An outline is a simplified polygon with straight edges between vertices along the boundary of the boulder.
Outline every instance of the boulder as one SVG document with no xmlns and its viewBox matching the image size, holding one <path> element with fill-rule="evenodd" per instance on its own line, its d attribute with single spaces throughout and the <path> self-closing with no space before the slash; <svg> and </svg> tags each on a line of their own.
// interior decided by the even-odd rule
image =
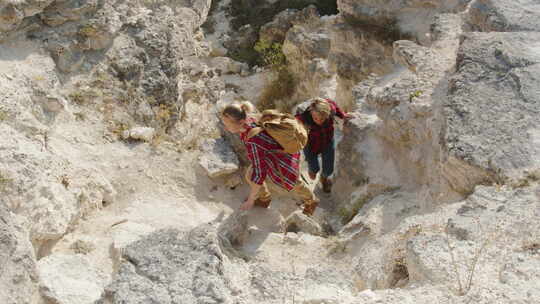
<svg viewBox="0 0 540 304">
<path fill-rule="evenodd" d="M 323 236 L 324 234 L 323 230 L 320 224 L 315 221 L 314 219 L 303 214 L 301 210 L 297 210 L 290 215 L 285 219 L 285 232 L 302 232 L 318 236 Z"/>
<path fill-rule="evenodd" d="M 211 139 L 204 142 L 201 147 L 202 154 L 199 159 L 199 163 L 210 177 L 214 178 L 235 173 L 239 168 L 239 162 L 236 155 L 228 143 L 222 138 L 217 139 Z"/>
<path fill-rule="evenodd" d="M 16 29 L 20 25 L 24 18 L 28 17 L 33 16 L 41 12 L 55 0 L 9 0 L 7 1 L 3 1 L 0 5 L 0 34 L 3 32 L 8 32 Z"/>
<path fill-rule="evenodd" d="M 276 15 L 272 21 L 262 26 L 259 32 L 259 40 L 270 42 L 282 43 L 285 39 L 285 37 L 289 29 L 296 24 L 317 23 L 320 17 L 315 6 L 311 5 L 302 10 L 288 9 L 283 11 Z"/>
<path fill-rule="evenodd" d="M 492 31 L 499 32 L 540 31 L 540 4 L 534 0 L 507 1 L 503 0 L 480 0 L 472 2 L 469 12 L 467 20 L 475 31 L 483 31 L 488 32 Z"/>
<path fill-rule="evenodd" d="M 98 0 L 92 0 L 83 2 L 75 0 L 65 0 L 63 1 L 55 1 L 53 5 L 48 6 L 43 12 L 39 14 L 40 19 L 47 25 L 52 27 L 61 25 L 69 21 L 77 21 L 84 17 L 86 14 L 90 14 L 95 12 L 98 8 Z"/>
<path fill-rule="evenodd" d="M 40 291 L 45 298 L 55 303 L 64 304 L 92 304 L 100 298 L 109 278 L 92 265 L 84 256 L 78 255 L 54 254 L 41 259 L 38 264 L 40 279 Z"/>
<path fill-rule="evenodd" d="M 532 170 L 540 168 L 540 128 L 537 123 L 540 110 L 540 92 L 537 85 L 540 78 L 540 57 L 537 46 L 531 42 L 540 40 L 540 34 L 532 32 L 520 32 L 518 33 L 469 33 L 463 36 L 458 55 L 456 74 L 451 78 L 447 98 L 444 103 L 444 113 L 446 117 L 447 130 L 444 139 L 450 155 L 472 166 L 491 172 L 495 181 L 502 183 L 507 177 L 518 178 L 523 175 L 525 170 Z"/>
<path fill-rule="evenodd" d="M 148 225 L 131 222 L 127 221 L 127 222 L 119 224 L 113 227 L 112 231 L 113 243 L 113 247 L 118 255 L 129 245 L 149 234 L 155 231 L 155 229 Z"/>
<path fill-rule="evenodd" d="M 0 302 L 8 304 L 30 304 L 37 303 L 38 290 L 37 287 L 38 276 L 34 251 L 29 240 L 28 232 L 23 227 L 27 224 L 22 221 L 16 216 L 7 210 L 3 201 L 0 201 L 0 249 L 1 272 L 0 281 Z"/>
<path fill-rule="evenodd" d="M 190 231 L 182 232 L 172 229 L 157 231 L 126 247 L 123 251 L 123 261 L 116 276 L 111 285 L 107 287 L 106 297 L 114 304 L 123 303 L 127 304 L 158 303 L 179 303 L 192 304 L 204 302 L 209 303 L 233 303 L 241 300 L 246 295 L 238 289 L 236 282 L 248 277 L 241 271 L 232 272 L 234 268 L 229 257 L 224 252 L 216 227 L 209 225 L 202 225 Z"/>
<path fill-rule="evenodd" d="M 124 131 L 122 135 L 124 139 L 131 139 L 143 141 L 147 142 L 151 142 L 153 138 L 155 133 L 155 129 L 154 128 L 146 127 L 136 127 L 128 130 Z"/>
<path fill-rule="evenodd" d="M 374 30 L 381 32 L 385 35 L 396 35 L 407 34 L 412 36 L 423 43 L 429 40 L 427 35 L 430 31 L 430 25 L 434 20 L 435 16 L 441 13 L 456 13 L 465 10 L 467 5 L 472 0 L 433 0 L 427 1 L 415 0 L 411 1 L 407 0 L 388 0 L 380 1 L 362 0 L 358 1 L 354 0 L 338 0 L 337 2 L 340 13 L 346 18 L 361 25 L 375 26 Z"/>
<path fill-rule="evenodd" d="M 217 71 L 222 74 L 239 74 L 243 69 L 247 69 L 247 65 L 244 63 L 242 63 L 235 61 L 228 57 L 214 57 L 210 59 L 209 67 L 213 68 Z"/>
</svg>

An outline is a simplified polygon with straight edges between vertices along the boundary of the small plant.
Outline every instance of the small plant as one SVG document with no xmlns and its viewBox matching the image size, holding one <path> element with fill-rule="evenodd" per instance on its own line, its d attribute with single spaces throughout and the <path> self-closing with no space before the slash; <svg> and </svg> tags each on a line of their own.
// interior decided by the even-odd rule
<svg viewBox="0 0 540 304">
<path fill-rule="evenodd" d="M 495 235 L 487 236 L 481 244 L 477 249 L 474 255 L 468 270 L 466 281 L 462 281 L 462 279 L 458 270 L 458 266 L 454 252 L 454 247 L 450 244 L 449 228 L 452 220 L 448 220 L 445 230 L 447 246 L 451 257 L 451 262 L 454 269 L 458 287 L 457 288 L 457 294 L 460 296 L 466 295 L 472 287 L 474 276 L 478 262 L 482 254 L 489 244 L 492 239 L 495 239 Z"/>
<path fill-rule="evenodd" d="M 525 242 L 522 247 L 522 250 L 526 252 L 529 252 L 535 254 L 536 252 L 536 254 L 540 253 L 540 242 L 536 242 L 528 241 L 530 242 Z"/>
<path fill-rule="evenodd" d="M 342 254 L 346 252 L 347 250 L 347 242 L 338 238 L 334 236 L 334 237 L 329 238 L 327 244 L 326 242 L 325 246 L 327 249 L 327 255 L 329 256 L 337 254 Z"/>
<path fill-rule="evenodd" d="M 121 122 L 114 122 L 112 128 L 111 126 L 110 131 L 118 137 L 122 137 L 124 132 L 130 129 L 129 125 L 125 123 Z"/>
<path fill-rule="evenodd" d="M 529 179 L 525 178 L 520 178 L 522 179 L 518 179 L 518 180 L 511 183 L 511 186 L 513 189 L 529 187 L 530 183 Z"/>
<path fill-rule="evenodd" d="M 268 78 L 267 83 L 262 92 L 259 98 L 258 107 L 260 111 L 267 109 L 276 108 L 276 101 L 289 99 L 294 93 L 297 82 L 293 74 L 289 71 L 286 58 L 282 51 L 282 44 L 261 40 L 256 43 L 254 48 L 261 56 L 263 63 L 271 69 L 272 75 Z M 289 104 L 286 104 L 282 111 L 289 111 L 288 107 L 293 106 Z"/>
<path fill-rule="evenodd" d="M 34 81 L 44 81 L 45 79 L 46 78 L 42 75 L 37 75 L 33 77 Z"/>
<path fill-rule="evenodd" d="M 82 112 L 76 112 L 75 114 L 74 112 L 75 119 L 80 121 L 84 121 L 86 119 L 86 115 Z"/>
<path fill-rule="evenodd" d="M 68 95 L 69 99 L 76 103 L 76 104 L 81 106 L 85 104 L 90 100 L 102 97 L 103 93 L 100 91 L 94 88 L 79 88 L 79 89 L 72 92 Z"/>
<path fill-rule="evenodd" d="M 414 98 L 416 98 L 420 97 L 423 93 L 423 91 L 421 90 L 417 90 L 415 91 L 410 93 L 409 96 L 409 102 L 411 102 L 412 103 Z"/>
<path fill-rule="evenodd" d="M 3 121 L 7 119 L 8 117 L 8 112 L 2 109 L 0 109 L 0 121 Z"/>
<path fill-rule="evenodd" d="M 94 25 L 88 24 L 81 27 L 78 32 L 81 36 L 89 38 L 95 37 L 99 36 L 99 29 Z"/>
<path fill-rule="evenodd" d="M 254 45 L 254 50 L 258 52 L 261 56 L 263 60 L 264 65 L 270 66 L 275 69 L 279 70 L 285 68 L 286 68 L 286 58 L 282 50 L 282 44 L 275 42 L 271 42 L 264 40 L 260 40 Z"/>
<path fill-rule="evenodd" d="M 83 105 L 85 103 L 85 99 L 84 96 L 81 91 L 76 91 L 69 94 L 69 98 L 74 102 L 79 105 Z"/>
<path fill-rule="evenodd" d="M 527 178 L 532 181 L 540 181 L 540 169 L 536 169 L 536 170 L 531 171 L 527 173 Z"/>
<path fill-rule="evenodd" d="M 12 179 L 5 177 L 1 172 L 0 174 L 0 191 L 5 191 L 9 185 L 12 181 Z"/>
<path fill-rule="evenodd" d="M 109 84 L 113 81 L 108 73 L 102 71 L 98 71 L 95 76 L 92 84 L 93 86 L 104 87 L 108 84 Z"/>
<path fill-rule="evenodd" d="M 62 175 L 60 179 L 61 179 L 61 184 L 67 189 L 70 184 L 70 180 L 68 176 L 64 174 L 65 175 Z"/>
</svg>

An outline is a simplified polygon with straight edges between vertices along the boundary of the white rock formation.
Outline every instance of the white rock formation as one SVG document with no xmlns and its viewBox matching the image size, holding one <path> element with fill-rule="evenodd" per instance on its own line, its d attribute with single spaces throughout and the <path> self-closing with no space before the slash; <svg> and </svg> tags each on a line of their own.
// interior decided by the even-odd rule
<svg viewBox="0 0 540 304">
<path fill-rule="evenodd" d="M 228 143 L 222 138 L 218 139 L 212 139 L 205 141 L 201 147 L 203 153 L 199 159 L 199 163 L 210 177 L 214 178 L 235 173 L 239 168 L 239 163 L 238 158 Z"/>
<path fill-rule="evenodd" d="M 38 261 L 38 267 L 40 279 L 40 289 L 45 298 L 56 303 L 67 304 L 78 304 L 93 303 L 99 299 L 108 280 L 107 276 L 95 269 L 83 255 L 73 255 L 53 254 Z"/>
<path fill-rule="evenodd" d="M 122 135 L 124 139 L 132 139 L 139 140 L 147 142 L 151 142 L 154 136 L 155 132 L 154 128 L 146 127 L 137 127 L 124 131 Z"/>
</svg>

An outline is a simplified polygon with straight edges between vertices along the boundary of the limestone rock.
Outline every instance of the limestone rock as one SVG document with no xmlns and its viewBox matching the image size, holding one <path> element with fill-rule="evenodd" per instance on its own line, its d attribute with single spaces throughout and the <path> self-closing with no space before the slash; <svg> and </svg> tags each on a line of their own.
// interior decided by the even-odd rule
<svg viewBox="0 0 540 304">
<path fill-rule="evenodd" d="M 92 239 L 93 238 L 85 237 L 84 236 L 76 240 L 70 245 L 70 249 L 71 249 L 77 254 L 88 254 L 95 250 L 97 246 L 96 245 L 96 240 Z"/>
<path fill-rule="evenodd" d="M 428 48 L 409 41 L 399 40 L 394 43 L 393 57 L 401 66 L 391 66 L 395 70 L 384 77 L 369 75 L 352 90 L 353 104 L 358 109 L 354 118 L 344 124 L 343 139 L 338 145 L 339 154 L 348 156 L 340 159 L 335 177 L 333 196 L 343 204 L 339 210 L 344 210 L 349 220 L 352 218 L 350 212 L 379 194 L 397 189 L 421 189 L 423 185 L 438 183 L 430 189 L 437 189 L 438 194 L 430 193 L 426 195 L 438 195 L 448 200 L 459 199 L 461 194 L 471 190 L 470 186 L 486 176 L 481 170 L 466 169 L 449 159 L 442 171 L 440 163 L 445 161 L 439 138 L 444 128 L 439 108 L 440 96 L 447 71 L 453 70 L 461 25 L 459 18 L 448 15 L 438 16 L 432 27 L 434 33 L 433 48 Z M 446 35 L 437 34 L 444 28 Z"/>
<path fill-rule="evenodd" d="M 119 254 L 129 245 L 148 235 L 156 230 L 148 225 L 131 222 L 126 222 L 114 227 L 112 232 L 113 240 L 113 247 L 117 252 Z"/>
<path fill-rule="evenodd" d="M 32 16 L 42 12 L 44 8 L 45 8 L 54 1 L 52 0 L 25 0 L 21 1 L 15 0 L 9 0 L 7 1 L 3 1 L 0 5 L 0 32 L 7 32 L 16 29 L 20 24 L 24 18 Z"/>
<path fill-rule="evenodd" d="M 314 235 L 320 236 L 324 235 L 323 230 L 319 223 L 317 223 L 314 219 L 303 214 L 301 210 L 297 210 L 287 217 L 285 221 L 285 230 L 288 232 L 301 232 L 308 233 Z"/>
<path fill-rule="evenodd" d="M 245 64 L 238 62 L 235 61 L 230 58 L 226 57 L 213 57 L 210 61 L 210 62 L 209 66 L 215 69 L 221 73 L 224 74 L 230 74 L 232 73 L 237 74 L 241 72 L 242 70 L 247 68 Z"/>
<path fill-rule="evenodd" d="M 38 263 L 40 278 L 40 289 L 43 296 L 51 301 L 61 304 L 76 304 L 93 303 L 100 298 L 108 279 L 105 275 L 98 270 L 94 268 L 84 256 L 78 255 L 53 254 L 40 260 Z"/>
<path fill-rule="evenodd" d="M 230 259 L 225 255 L 220 244 L 216 228 L 209 225 L 204 225 L 187 232 L 181 232 L 173 229 L 158 231 L 127 247 L 123 252 L 124 261 L 121 265 L 118 273 L 112 284 L 107 287 L 107 296 L 113 304 L 122 303 L 146 303 L 150 302 L 163 303 L 200 303 L 200 301 L 210 302 L 232 303 L 241 299 L 243 295 L 236 290 L 233 282 L 238 280 L 245 275 L 240 272 L 233 277 Z"/>
<path fill-rule="evenodd" d="M 239 246 L 243 245 L 249 233 L 248 228 L 248 223 L 247 212 L 243 211 L 235 211 L 220 223 L 218 229 L 218 233 L 221 238 L 225 240 L 233 246 Z"/>
<path fill-rule="evenodd" d="M 209 176 L 213 178 L 234 173 L 239 169 L 239 162 L 237 157 L 233 150 L 223 138 L 213 139 L 205 141 L 202 146 L 203 155 L 200 156 L 199 163 L 205 170 Z"/>
<path fill-rule="evenodd" d="M 302 10 L 288 9 L 283 11 L 276 15 L 272 21 L 262 26 L 259 32 L 259 40 L 270 42 L 276 42 L 280 43 L 283 42 L 288 31 L 294 24 L 305 24 L 311 22 L 318 22 L 319 15 L 315 6 L 311 5 Z"/>
<path fill-rule="evenodd" d="M 155 131 L 154 128 L 146 127 L 137 127 L 127 130 L 122 134 L 124 139 L 130 139 L 139 140 L 147 142 L 151 142 L 154 136 Z"/>
<path fill-rule="evenodd" d="M 540 97 L 537 85 L 540 75 L 540 57 L 535 46 L 530 42 L 540 40 L 540 34 L 523 32 L 521 33 L 472 33 L 465 35 L 459 51 L 456 75 L 452 77 L 447 100 L 444 105 L 448 128 L 445 139 L 450 154 L 467 163 L 498 174 L 500 178 L 521 176 L 524 170 L 532 170 L 540 167 L 538 156 L 540 152 L 540 129 L 536 123 L 540 109 Z"/>
<path fill-rule="evenodd" d="M 39 16 L 42 21 L 46 24 L 50 26 L 58 26 L 65 23 L 69 21 L 76 21 L 81 19 L 86 14 L 92 13 L 96 11 L 98 7 L 98 0 L 92 0 L 83 2 L 72 0 L 65 0 L 63 1 L 55 1 L 53 5 L 47 7 Z"/>
<path fill-rule="evenodd" d="M 466 284 L 472 273 L 472 289 L 477 288 L 477 293 L 483 293 L 482 288 L 499 289 L 523 299 L 535 296 L 538 292 L 533 290 L 528 284 L 514 276 L 518 269 L 522 269 L 529 279 L 539 277 L 540 273 L 537 269 L 538 262 L 532 259 L 536 249 L 530 250 L 531 239 L 536 238 L 538 222 L 534 219 L 537 215 L 539 202 L 534 198 L 533 189 L 529 188 L 517 191 L 508 189 L 498 190 L 492 187 L 477 187 L 476 192 L 465 201 L 457 204 L 457 213 L 450 212 L 449 224 L 440 223 L 445 227 L 440 231 L 426 230 L 409 239 L 407 243 L 407 254 L 406 263 L 411 281 L 422 281 L 439 282 L 445 284 L 449 282 L 457 289 L 460 279 L 462 289 L 468 288 Z M 493 294 L 485 297 L 496 301 L 497 296 Z M 527 294 L 518 295 L 520 290 L 529 290 Z M 524 210 L 536 210 L 532 212 L 524 212 Z M 500 280 L 490 280 L 494 276 Z M 512 204 L 505 204 L 511 200 Z M 521 259 L 521 263 L 515 262 Z"/>
<path fill-rule="evenodd" d="M 482 31 L 508 32 L 529 31 L 540 31 L 540 5 L 537 1 L 531 0 L 510 1 L 498 0 L 481 0 L 473 2 L 469 10 L 468 21 L 475 30 Z"/>
<path fill-rule="evenodd" d="M 350 19 L 365 25 L 373 25 L 409 34 L 421 41 L 427 41 L 426 34 L 430 32 L 429 28 L 436 15 L 442 13 L 455 13 L 465 10 L 466 6 L 472 0 L 450 0 L 452 1 L 438 0 L 425 1 L 417 0 L 409 1 L 405 0 L 393 1 L 387 0 L 381 1 L 359 0 L 338 0 L 338 7 L 341 14 Z"/>
<path fill-rule="evenodd" d="M 0 280 L 0 302 L 8 304 L 31 304 L 36 303 L 38 290 L 37 285 L 38 276 L 33 248 L 29 240 L 28 233 L 23 227 L 25 222 L 20 222 L 14 214 L 10 213 L 4 205 L 4 202 L 0 202 L 0 248 L 0 260 L 2 264 Z"/>
</svg>

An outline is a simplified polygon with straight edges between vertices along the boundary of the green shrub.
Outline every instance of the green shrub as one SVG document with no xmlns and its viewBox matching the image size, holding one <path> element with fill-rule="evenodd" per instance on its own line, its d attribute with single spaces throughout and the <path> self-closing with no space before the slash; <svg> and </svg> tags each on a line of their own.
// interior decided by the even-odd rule
<svg viewBox="0 0 540 304">
<path fill-rule="evenodd" d="M 285 56 L 282 51 L 282 44 L 274 42 L 270 42 L 263 40 L 261 40 L 256 43 L 254 48 L 257 53 L 259 53 L 263 65 L 270 68 L 272 74 L 268 80 L 259 98 L 258 109 L 261 111 L 266 109 L 277 108 L 282 111 L 288 111 L 288 103 L 281 103 L 281 106 L 277 106 L 276 101 L 280 100 L 282 101 L 287 99 L 293 95 L 296 87 L 296 80 L 288 68 L 288 64 Z"/>
<path fill-rule="evenodd" d="M 262 61 L 265 66 L 270 66 L 276 70 L 280 70 L 286 68 L 286 58 L 282 50 L 282 44 L 275 42 L 271 42 L 264 40 L 260 40 L 254 45 L 254 50 L 261 55 Z"/>
</svg>

